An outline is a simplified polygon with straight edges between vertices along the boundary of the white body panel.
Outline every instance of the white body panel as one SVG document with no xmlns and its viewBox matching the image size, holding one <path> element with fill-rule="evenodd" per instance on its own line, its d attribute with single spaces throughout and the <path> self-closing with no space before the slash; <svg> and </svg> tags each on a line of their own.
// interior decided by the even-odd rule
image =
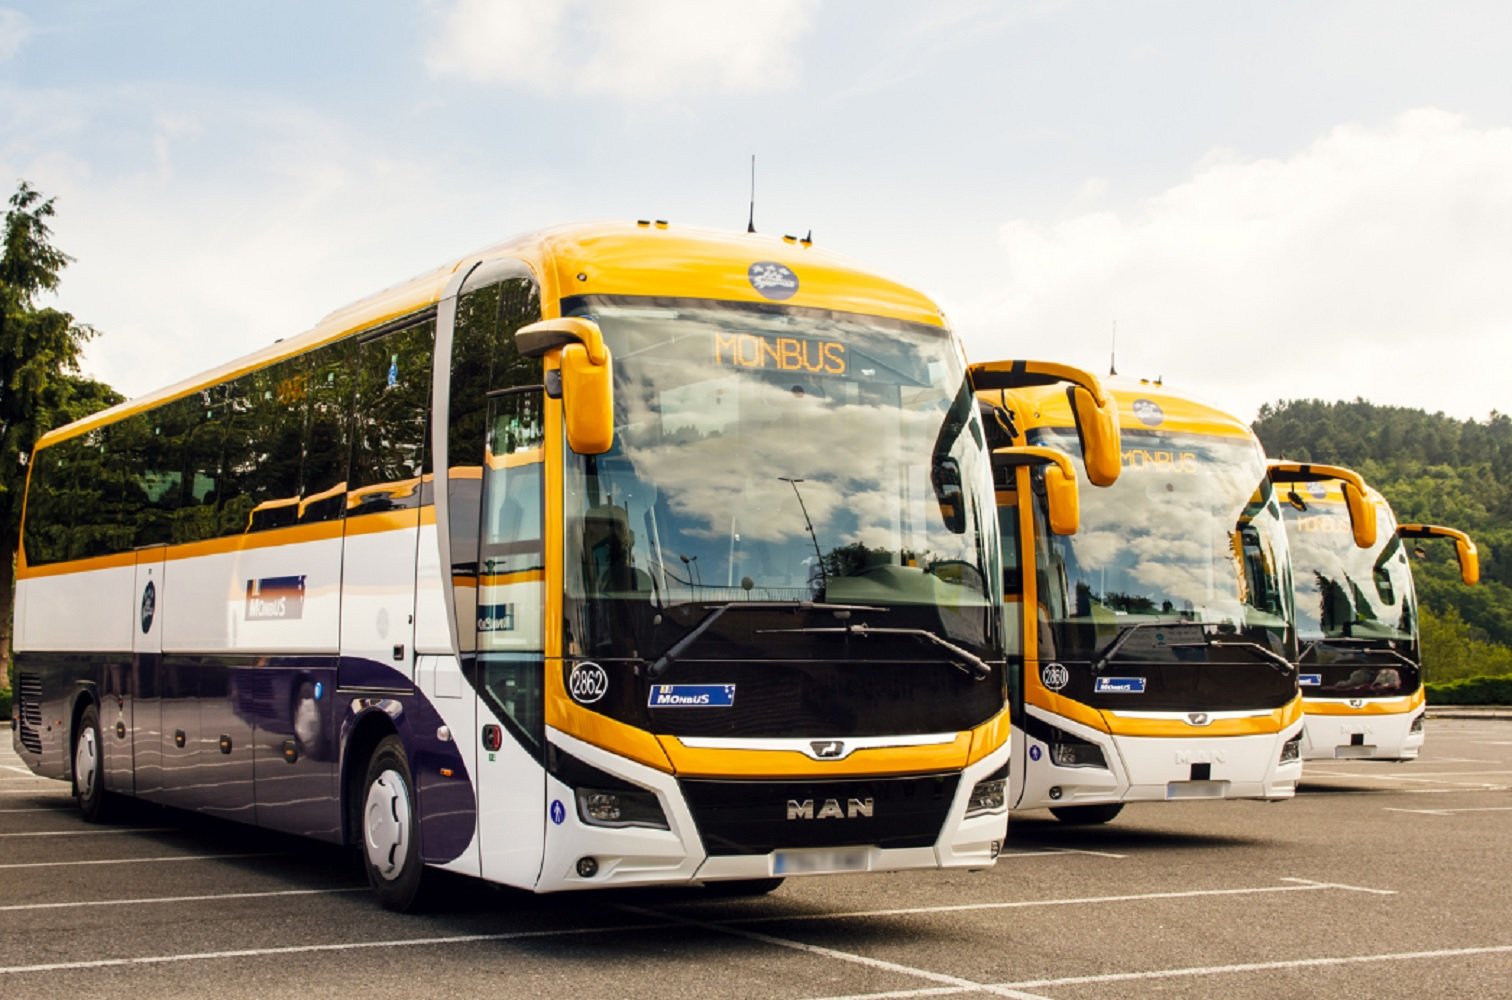
<svg viewBox="0 0 1512 1000">
<path fill-rule="evenodd" d="M 18 580 L 15 620 L 15 648 L 32 651 L 117 652 L 132 648 L 133 636 L 139 629 L 133 609 L 137 607 L 136 566 L 124 566 L 87 572 L 34 577 Z"/>
<path fill-rule="evenodd" d="M 1279 762 L 1284 743 L 1299 733 L 1299 722 L 1278 733 L 1241 736 L 1194 736 L 1174 738 L 1111 735 L 1031 707 L 1025 709 L 1053 726 L 1100 747 L 1109 767 L 1063 767 L 1052 763 L 1049 746 L 1014 727 L 1014 786 L 1010 799 L 1019 809 L 1139 801 L 1160 801 L 1197 798 L 1274 800 L 1293 797 L 1301 772 L 1301 760 Z M 1193 765 L 1210 764 L 1211 773 L 1207 780 L 1193 780 Z M 1185 713 L 1147 713 L 1143 717 L 1185 721 Z M 1242 712 L 1214 712 L 1213 719 L 1250 717 L 1258 713 Z"/>
<path fill-rule="evenodd" d="M 437 530 L 435 524 L 427 524 L 420 527 L 416 575 L 415 616 L 415 648 L 417 653 L 451 654 L 453 646 L 447 612 L 448 588 L 442 575 Z"/>
<path fill-rule="evenodd" d="M 407 678 L 413 678 L 415 592 L 419 510 L 414 509 L 415 528 L 374 533 L 349 532 L 345 539 L 341 610 L 341 651 L 344 657 L 363 659 L 393 667 Z"/>
<path fill-rule="evenodd" d="M 1408 760 L 1417 758 L 1424 743 L 1423 729 L 1412 730 L 1413 721 L 1424 713 L 1424 705 L 1418 704 L 1405 711 L 1388 714 L 1326 715 L 1304 713 L 1302 751 L 1305 760 L 1363 759 L 1378 760 Z M 1373 699 L 1360 699 L 1362 707 L 1371 703 Z M 1401 701 L 1395 697 L 1386 701 Z"/>
</svg>

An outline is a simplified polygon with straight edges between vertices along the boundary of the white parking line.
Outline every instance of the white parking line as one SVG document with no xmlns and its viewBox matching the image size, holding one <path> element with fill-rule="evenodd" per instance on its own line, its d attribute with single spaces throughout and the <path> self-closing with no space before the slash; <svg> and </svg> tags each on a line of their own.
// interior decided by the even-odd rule
<svg viewBox="0 0 1512 1000">
<path fill-rule="evenodd" d="M 740 929 L 723 922 L 712 922 L 673 916 L 680 925 L 718 933 L 727 934 L 760 943 L 789 949 L 918 978 L 945 985 L 953 991 L 980 992 L 1023 1000 L 1048 1000 L 1037 994 L 1027 993 L 1011 987 L 987 984 L 959 977 L 811 944 Z M 620 904 L 617 909 L 644 916 L 661 917 L 666 915 L 654 910 Z"/>
<path fill-rule="evenodd" d="M 1041 858 L 1059 855 L 1084 855 L 1116 859 L 1125 859 L 1129 855 L 1097 851 L 1063 848 L 1045 848 L 1032 851 L 1022 852 L 1002 853 L 998 855 L 998 860 L 1025 858 Z"/>
<path fill-rule="evenodd" d="M 837 920 L 912 915 L 1114 903 L 1156 900 L 1331 890 L 1357 892 L 1380 895 L 1395 895 L 1396 891 L 1289 877 L 1281 879 L 1289 885 L 1220 889 L 1174 891 L 1126 895 L 1064 898 L 900 908 L 813 914 L 769 915 L 730 919 L 721 923 L 733 925 L 772 922 Z"/>
<path fill-rule="evenodd" d="M 13 771 L 32 777 L 36 776 L 27 768 L 21 766 L 5 764 L 0 766 L 7 770 Z"/>
<path fill-rule="evenodd" d="M 100 900 L 0 905 L 0 912 L 93 907 L 123 906 L 262 898 L 344 893 L 368 891 L 367 886 L 324 889 L 305 889 L 244 892 L 166 897 L 131 898 Z"/>
<path fill-rule="evenodd" d="M 1512 806 L 1506 807 L 1471 807 L 1440 809 L 1408 809 L 1392 807 L 1383 807 L 1385 811 L 1440 816 L 1448 816 L 1461 813 L 1503 811 L 1512 811 Z"/>
<path fill-rule="evenodd" d="M 261 852 L 211 855 L 189 855 L 142 858 L 32 862 L 22 863 L 0 863 L 0 870 L 57 867 L 185 862 L 244 859 L 280 856 L 275 852 Z"/>
<path fill-rule="evenodd" d="M 1493 946 L 1400 953 L 1317 958 L 1204 967 L 1198 967 L 1035 980 L 1004 984 L 1010 988 L 1032 989 L 1054 986 L 1133 981 L 1331 966 L 1380 962 L 1437 959 L 1512 952 L 1512 945 Z"/>
<path fill-rule="evenodd" d="M 160 828 L 105 828 L 62 831 L 44 831 L 12 832 L 0 833 L 0 838 L 54 837 L 75 836 L 106 835 L 115 835 L 145 833 L 176 832 L 180 828 L 172 827 Z"/>
<path fill-rule="evenodd" d="M 464 943 L 504 941 L 667 928 L 667 921 L 654 924 L 608 926 L 551 930 L 510 932 L 389 940 L 376 940 L 176 954 L 40 964 L 27 966 L 0 967 L 0 976 L 140 965 L 162 964 L 311 953 L 431 946 Z"/>
</svg>

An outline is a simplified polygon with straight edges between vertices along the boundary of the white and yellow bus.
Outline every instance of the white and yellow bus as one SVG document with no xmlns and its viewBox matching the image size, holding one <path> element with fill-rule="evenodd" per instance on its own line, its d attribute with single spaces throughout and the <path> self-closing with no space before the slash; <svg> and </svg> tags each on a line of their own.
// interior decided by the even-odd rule
<svg viewBox="0 0 1512 1000">
<path fill-rule="evenodd" d="M 1298 691 L 1287 540 L 1259 441 L 1240 419 L 1152 383 L 1110 380 L 1105 386 L 1089 373 L 1030 361 L 973 365 L 972 376 L 997 461 L 1008 605 L 1023 654 L 1016 671 L 1010 801 L 1014 809 L 1047 808 L 1063 822 L 1107 822 L 1132 801 L 1292 797 L 1300 775 L 1301 699 Z M 1056 515 L 1061 481 L 1072 475 L 1092 486 L 1079 490 L 1079 519 Z M 1098 403 L 1118 412 L 1117 444 L 1108 450 L 1107 420 L 1097 420 Z"/>
<path fill-rule="evenodd" d="M 1304 759 L 1369 759 L 1401 761 L 1417 758 L 1424 741 L 1423 719 L 1425 708 L 1418 611 L 1406 541 L 1440 537 L 1454 541 L 1463 583 L 1474 584 L 1479 578 L 1478 551 L 1469 536 L 1457 529 L 1425 524 L 1398 524 L 1389 503 L 1354 471 L 1334 466 L 1280 461 L 1271 462 L 1271 477 L 1283 499 L 1283 512 L 1293 553 L 1300 678 L 1304 699 Z"/>
<path fill-rule="evenodd" d="M 508 241 L 349 307 L 246 358 L 46 434 L 31 457 L 16 610 L 15 749 L 36 773 L 71 781 L 85 816 L 97 820 L 120 795 L 361 847 L 371 882 L 386 907 L 411 907 L 432 867 L 536 891 L 696 881 L 754 893 L 800 873 L 989 865 L 1005 837 L 1009 732 L 998 539 L 990 465 L 961 347 L 931 300 L 800 241 L 693 232 L 647 223 L 566 228 Z"/>
</svg>

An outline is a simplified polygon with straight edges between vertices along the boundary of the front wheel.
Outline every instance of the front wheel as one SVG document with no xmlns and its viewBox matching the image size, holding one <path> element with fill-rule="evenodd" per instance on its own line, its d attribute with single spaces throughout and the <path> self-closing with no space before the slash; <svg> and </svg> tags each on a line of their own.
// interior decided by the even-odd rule
<svg viewBox="0 0 1512 1000">
<path fill-rule="evenodd" d="M 103 769 L 103 744 L 101 740 L 98 709 L 93 703 L 84 709 L 75 737 L 74 750 L 74 793 L 84 820 L 91 823 L 102 823 L 108 818 L 111 796 L 104 790 Z"/>
<path fill-rule="evenodd" d="M 1107 823 L 1116 817 L 1123 810 L 1123 803 L 1109 803 L 1105 804 L 1051 807 L 1050 811 L 1059 821 L 1072 825 L 1091 825 Z"/>
<path fill-rule="evenodd" d="M 417 909 L 420 905 L 424 866 L 419 857 L 418 826 L 411 773 L 402 742 L 397 736 L 388 736 L 379 743 L 370 759 L 364 789 L 361 824 L 362 850 L 369 882 L 383 907 L 392 911 L 405 912 Z"/>
</svg>

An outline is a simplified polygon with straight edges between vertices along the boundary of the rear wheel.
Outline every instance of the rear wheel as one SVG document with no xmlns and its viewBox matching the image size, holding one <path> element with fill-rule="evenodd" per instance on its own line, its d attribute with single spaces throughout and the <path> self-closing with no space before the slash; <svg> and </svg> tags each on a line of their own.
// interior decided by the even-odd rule
<svg viewBox="0 0 1512 1000">
<path fill-rule="evenodd" d="M 390 735 L 377 744 L 369 763 L 364 789 L 361 823 L 362 851 L 369 882 L 384 908 L 402 912 L 415 910 L 420 906 L 424 867 L 419 856 L 418 825 L 412 779 L 403 745 L 399 737 Z"/>
<path fill-rule="evenodd" d="M 1073 825 L 1091 825 L 1107 823 L 1116 817 L 1123 810 L 1123 803 L 1109 803 L 1105 804 L 1051 807 L 1050 812 L 1061 822 Z"/>
<path fill-rule="evenodd" d="M 729 898 L 750 897 L 768 894 L 778 888 L 785 880 L 780 877 L 773 878 L 729 880 L 705 883 L 705 889 L 710 895 Z"/>
<path fill-rule="evenodd" d="M 109 817 L 111 795 L 104 790 L 103 771 L 103 744 L 101 738 L 97 705 L 91 704 L 84 709 L 75 737 L 73 762 L 74 793 L 83 817 L 89 823 L 102 823 Z"/>
</svg>

